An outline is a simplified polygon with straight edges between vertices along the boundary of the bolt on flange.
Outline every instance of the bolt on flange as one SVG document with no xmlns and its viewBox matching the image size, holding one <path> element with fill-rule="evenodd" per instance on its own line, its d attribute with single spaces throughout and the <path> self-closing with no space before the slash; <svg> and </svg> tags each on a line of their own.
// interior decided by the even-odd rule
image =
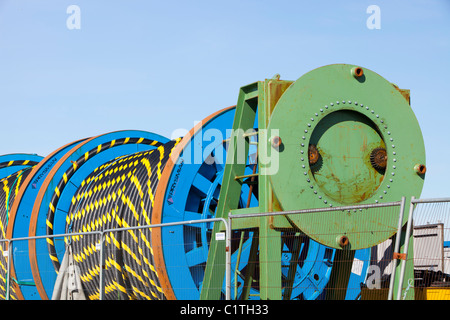
<svg viewBox="0 0 450 320">
<path fill-rule="evenodd" d="M 274 136 L 271 140 L 271 144 L 273 148 L 278 149 L 281 145 L 282 141 L 280 137 L 278 136 Z"/>
<path fill-rule="evenodd" d="M 364 72 L 362 68 L 360 67 L 355 67 L 351 69 L 351 71 L 352 75 L 356 78 L 359 78 L 363 76 Z"/>
<path fill-rule="evenodd" d="M 348 246 L 349 244 L 349 240 L 347 236 L 345 235 L 343 235 L 341 236 L 336 239 L 338 244 L 341 248 L 344 248 Z"/>
<path fill-rule="evenodd" d="M 414 166 L 414 170 L 417 174 L 421 175 L 425 174 L 426 170 L 426 166 L 422 164 L 417 164 Z"/>
</svg>

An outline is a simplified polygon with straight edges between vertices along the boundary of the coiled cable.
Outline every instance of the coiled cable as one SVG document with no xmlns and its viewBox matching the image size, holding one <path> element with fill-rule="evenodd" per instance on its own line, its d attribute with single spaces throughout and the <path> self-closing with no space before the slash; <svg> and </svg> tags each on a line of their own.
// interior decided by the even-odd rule
<svg viewBox="0 0 450 320">
<path fill-rule="evenodd" d="M 151 215 L 158 183 L 163 169 L 173 149 L 181 139 L 176 139 L 149 151 L 139 152 L 129 156 L 113 160 L 96 169 L 83 182 L 73 197 L 66 221 L 67 232 L 86 232 L 126 227 L 147 225 L 151 224 Z M 154 264 L 150 229 L 139 229 L 122 232 L 112 232 L 106 236 L 104 277 L 105 281 L 105 299 L 165 299 Z M 72 246 L 73 256 L 80 270 L 81 280 L 88 299 L 99 299 L 99 275 L 101 266 L 99 259 L 99 253 L 96 246 L 101 242 L 99 238 L 94 239 L 90 236 L 72 236 L 70 242 L 66 238 L 66 243 Z"/>
<path fill-rule="evenodd" d="M 0 227 L 1 235 L 0 239 L 6 239 L 6 235 L 9 217 L 9 212 L 23 182 L 30 172 L 31 166 L 30 166 L 16 172 L 0 180 Z M 7 273 L 7 254 L 8 247 L 7 242 L 2 241 L 0 244 L 0 298 L 6 299 Z M 17 300 L 17 296 L 14 289 L 15 287 L 11 286 L 10 299 Z M 35 162 L 26 162 L 25 164 L 35 165 Z M 21 161 L 19 165 L 23 165 L 23 161 Z"/>
<path fill-rule="evenodd" d="M 100 144 L 96 147 L 86 152 L 75 161 L 73 161 L 71 165 L 57 184 L 52 195 L 47 214 L 46 223 L 46 231 L 47 235 L 53 235 L 53 225 L 56 209 L 62 193 L 72 177 L 80 167 L 81 167 L 89 160 L 100 153 L 117 146 L 129 144 L 142 144 L 157 147 L 163 144 L 157 140 L 153 140 L 141 137 L 128 137 L 115 140 L 112 140 L 107 143 Z M 56 272 L 59 273 L 60 264 L 54 243 L 52 238 L 47 238 L 47 244 L 49 255 Z M 98 168 L 94 171 L 97 172 Z"/>
</svg>

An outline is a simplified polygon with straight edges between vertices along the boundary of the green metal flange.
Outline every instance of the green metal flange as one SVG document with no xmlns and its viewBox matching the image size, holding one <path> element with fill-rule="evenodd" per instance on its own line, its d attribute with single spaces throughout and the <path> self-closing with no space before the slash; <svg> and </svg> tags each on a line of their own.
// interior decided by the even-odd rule
<svg viewBox="0 0 450 320">
<path fill-rule="evenodd" d="M 401 197 L 419 197 L 422 189 L 425 169 L 425 150 L 422 134 L 417 120 L 409 104 L 407 93 L 372 71 L 355 65 L 337 64 L 318 68 L 304 75 L 291 85 L 281 97 L 276 105 L 269 122 L 268 131 L 278 130 L 282 145 L 274 149 L 279 158 L 278 172 L 270 176 L 273 192 L 284 210 L 292 210 L 400 201 Z M 333 248 L 342 249 L 341 237 L 345 237 L 347 248 L 354 250 L 371 247 L 380 243 L 396 233 L 398 222 L 398 210 L 365 209 L 348 212 L 324 212 L 289 216 L 293 223 L 314 240 Z M 271 140 L 266 144 L 271 147 Z"/>
</svg>

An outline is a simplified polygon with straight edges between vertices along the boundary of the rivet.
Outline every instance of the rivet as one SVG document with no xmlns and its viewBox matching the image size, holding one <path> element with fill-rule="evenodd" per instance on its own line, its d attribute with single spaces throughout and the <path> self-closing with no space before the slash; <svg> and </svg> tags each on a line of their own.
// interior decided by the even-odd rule
<svg viewBox="0 0 450 320">
<path fill-rule="evenodd" d="M 310 182 L 310 179 L 307 179 L 307 182 Z"/>
<path fill-rule="evenodd" d="M 307 126 L 310 127 L 311 127 L 311 124 L 308 123 Z"/>
<path fill-rule="evenodd" d="M 319 199 L 322 199 L 322 196 L 319 196 Z"/>
<path fill-rule="evenodd" d="M 304 161 L 304 158 L 301 158 L 301 161 Z"/>
<path fill-rule="evenodd" d="M 366 110 L 369 110 L 369 107 L 366 107 Z"/>
<path fill-rule="evenodd" d="M 309 131 L 305 129 L 304 132 L 307 133 Z"/>
<path fill-rule="evenodd" d="M 390 138 L 391 143 L 393 140 L 393 138 Z"/>
<path fill-rule="evenodd" d="M 318 113 L 315 113 L 315 116 L 318 116 Z"/>
<path fill-rule="evenodd" d="M 328 105 L 325 105 L 325 108 L 328 109 Z"/>
<path fill-rule="evenodd" d="M 304 152 L 303 150 L 300 151 L 302 155 Z"/>
<path fill-rule="evenodd" d="M 390 188 L 390 185 L 387 185 L 387 188 Z"/>
<path fill-rule="evenodd" d="M 340 102 L 339 101 L 335 101 L 337 102 L 335 103 L 339 105 Z"/>
<path fill-rule="evenodd" d="M 389 135 L 392 133 L 389 131 L 386 133 Z"/>
<path fill-rule="evenodd" d="M 301 146 L 304 147 L 304 143 L 301 143 Z"/>
<path fill-rule="evenodd" d="M 374 110 L 371 110 L 371 113 L 374 114 Z"/>
<path fill-rule="evenodd" d="M 380 196 L 380 199 L 383 199 L 383 196 Z"/>
<path fill-rule="evenodd" d="M 328 205 L 331 207 L 334 205 L 330 204 Z"/>
<path fill-rule="evenodd" d="M 394 150 L 393 155 L 396 155 L 396 152 Z"/>
<path fill-rule="evenodd" d="M 392 148 L 395 148 L 395 145 L 392 145 Z"/>
<path fill-rule="evenodd" d="M 330 106 L 333 106 L 335 104 L 331 103 L 330 102 Z"/>
<path fill-rule="evenodd" d="M 360 104 L 361 107 L 363 107 L 363 104 Z"/>
<path fill-rule="evenodd" d="M 355 101 L 355 105 L 358 105 L 357 101 L 356 103 Z"/>
<path fill-rule="evenodd" d="M 342 103 L 345 104 L 345 100 L 343 100 Z"/>
<path fill-rule="evenodd" d="M 305 165 L 302 165 L 302 168 L 305 168 Z"/>
<path fill-rule="evenodd" d="M 379 121 L 382 123 L 384 123 L 384 121 L 382 120 Z"/>
<path fill-rule="evenodd" d="M 307 175 L 307 172 L 304 172 L 304 175 Z"/>
<path fill-rule="evenodd" d="M 317 192 L 318 191 L 314 190 L 314 194 L 317 194 Z"/>
<path fill-rule="evenodd" d="M 393 182 L 393 179 L 389 179 L 390 182 Z"/>
<path fill-rule="evenodd" d="M 377 113 L 376 118 L 379 118 L 379 115 Z"/>
<path fill-rule="evenodd" d="M 378 200 L 375 200 L 376 203 L 378 203 Z"/>
<path fill-rule="evenodd" d="M 385 195 L 386 193 L 387 195 L 387 191 L 383 191 Z"/>
<path fill-rule="evenodd" d="M 323 109 L 320 109 L 320 112 L 323 112 Z"/>
<path fill-rule="evenodd" d="M 313 185 L 310 185 L 310 188 L 313 189 Z"/>
<path fill-rule="evenodd" d="M 325 205 L 327 202 L 327 200 L 324 200 Z"/>
<path fill-rule="evenodd" d="M 305 140 L 306 139 L 305 136 L 302 136 L 302 139 Z"/>
<path fill-rule="evenodd" d="M 395 173 L 394 172 L 390 173 L 393 175 L 391 176 L 395 176 Z"/>
<path fill-rule="evenodd" d="M 349 99 L 348 103 L 351 104 L 351 101 Z"/>
<path fill-rule="evenodd" d="M 396 166 L 394 164 L 393 169 L 396 169 Z"/>
</svg>

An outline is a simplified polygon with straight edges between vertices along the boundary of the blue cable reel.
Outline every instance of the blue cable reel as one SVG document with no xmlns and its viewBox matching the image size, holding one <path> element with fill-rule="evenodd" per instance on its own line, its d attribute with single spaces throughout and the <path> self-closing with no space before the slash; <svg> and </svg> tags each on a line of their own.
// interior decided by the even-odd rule
<svg viewBox="0 0 450 320">
<path fill-rule="evenodd" d="M 204 121 L 194 134 L 186 136 L 179 144 L 182 148 L 175 149 L 172 153 L 173 168 L 167 163 L 158 188 L 157 197 L 159 206 L 154 207 L 152 224 L 207 219 L 215 216 L 215 211 L 219 194 L 226 154 L 223 147 L 223 141 L 226 136 L 234 117 L 234 108 L 230 108 L 217 113 L 209 119 Z M 156 256 L 164 256 L 160 261 L 165 265 L 158 268 L 158 274 L 167 298 L 182 299 L 199 299 L 212 233 L 213 223 L 197 223 L 199 224 L 180 225 L 161 228 L 161 235 L 157 244 L 152 238 L 153 249 Z M 247 202 L 248 191 L 244 189 L 242 193 L 241 206 Z M 204 141 L 205 137 L 214 133 L 214 144 Z M 256 197 L 252 196 L 251 201 L 255 201 Z M 160 192 L 164 197 L 158 198 Z M 210 164 L 211 159 L 217 160 Z M 168 294 L 169 289 L 174 294 Z"/>
<path fill-rule="evenodd" d="M 0 180 L 23 169 L 27 169 L 39 163 L 43 158 L 43 157 L 36 154 L 29 154 L 17 153 L 15 154 L 9 154 L 0 156 Z"/>
<path fill-rule="evenodd" d="M 85 178 L 107 162 L 138 152 L 152 150 L 169 141 L 167 138 L 150 132 L 131 130 L 125 130 L 103 134 L 87 139 L 67 151 L 63 159 L 57 163 L 52 171 L 46 178 L 40 194 L 36 199 L 33 209 L 30 225 L 30 234 L 39 236 L 51 234 L 64 234 L 71 225 L 67 226 L 66 218 L 74 196 Z M 59 261 L 62 261 L 66 248 L 64 238 L 54 238 L 52 247 L 45 240 L 37 241 L 34 248 L 30 248 L 29 259 L 35 267 L 31 269 L 41 298 L 47 299 L 52 297 L 55 282 L 59 268 Z M 49 206 L 53 208 L 54 213 L 49 211 Z M 104 171 L 98 170 L 98 176 Z M 49 225 L 53 226 L 49 230 Z"/>
<path fill-rule="evenodd" d="M 161 218 L 155 222 L 165 223 L 214 218 L 218 200 L 226 157 L 226 147 L 223 141 L 203 141 L 202 133 L 215 129 L 219 136 L 228 137 L 230 127 L 233 122 L 235 108 L 231 107 L 220 111 L 201 122 L 201 128 L 193 129 L 182 141 L 183 148 L 175 157 L 173 169 L 164 172 L 167 176 L 161 178 L 160 186 L 165 184 L 164 197 L 161 201 L 160 213 L 155 207 L 154 215 Z M 213 222 L 165 227 L 161 228 L 161 243 L 154 246 L 161 249 L 164 264 L 159 273 L 160 278 L 174 293 L 168 297 L 179 299 L 199 299 L 212 234 Z M 284 281 L 288 276 L 290 262 L 295 249 L 299 250 L 298 259 L 291 294 L 286 293 L 288 299 L 301 299 L 308 300 L 319 299 L 327 284 L 331 273 L 335 250 L 322 245 L 306 237 L 290 232 L 283 232 L 282 277 Z M 237 230 L 232 232 L 232 237 L 231 260 L 231 299 L 237 299 L 241 296 L 243 279 L 249 258 L 253 232 Z M 245 207 L 249 197 L 249 185 L 243 184 L 239 207 Z M 260 299 L 257 278 L 250 290 L 249 299 Z M 361 276 L 357 277 L 353 274 L 348 287 L 364 282 L 365 274 L 361 271 Z M 257 191 L 250 195 L 250 207 L 257 206 Z M 203 162 L 193 161 L 198 155 L 192 154 L 195 147 L 197 152 L 201 151 Z M 366 270 L 369 260 L 364 252 L 359 252 L 365 257 L 361 257 Z M 252 173 L 253 164 L 248 164 L 245 174 Z M 242 236 L 240 251 L 238 244 Z M 225 294 L 225 280 L 222 293 Z"/>
<path fill-rule="evenodd" d="M 35 154 L 15 153 L 0 156 L 0 180 L 2 195 L 0 212 L 1 228 L 1 238 L 3 239 L 7 238 L 6 232 L 9 221 L 10 213 L 12 207 L 14 203 L 15 197 L 18 193 L 22 184 L 35 166 L 44 158 Z M 0 290 L 0 295 L 5 298 L 6 290 L 6 282 L 8 277 L 14 281 L 15 277 L 9 277 L 7 269 L 7 257 L 2 254 L 0 258 L 0 264 L 2 268 L 2 282 L 4 282 Z M 0 245 L 1 251 L 5 253 L 8 243 L 3 241 Z M 11 296 L 13 300 L 18 297 L 12 292 Z"/>
<path fill-rule="evenodd" d="M 357 300 L 360 298 L 361 290 L 361 284 L 365 284 L 368 274 L 368 269 L 370 265 L 371 261 L 371 248 L 356 250 L 353 263 L 352 271 L 349 278 L 349 282 L 345 299 L 348 300 Z"/>
<path fill-rule="evenodd" d="M 72 148 L 84 140 L 79 140 L 68 144 L 56 150 L 43 159 L 36 165 L 33 168 L 28 175 L 14 201 L 14 206 L 10 209 L 7 230 L 7 238 L 20 238 L 29 236 L 29 228 L 32 208 L 43 182 L 52 169 L 61 158 Z M 14 241 L 12 244 L 12 253 L 11 278 L 14 286 L 12 294 L 16 296 L 20 299 L 30 300 L 39 299 L 39 294 L 33 276 L 28 253 L 30 241 Z"/>
<path fill-rule="evenodd" d="M 297 238 L 297 241 L 283 241 L 282 262 L 282 269 L 283 277 L 287 277 L 290 263 L 294 249 L 293 244 L 300 245 L 300 252 L 298 260 L 298 266 L 295 274 L 291 296 L 291 300 L 319 300 L 324 299 L 333 264 L 336 249 L 322 245 L 311 239 L 291 233 L 290 237 Z M 347 289 L 345 300 L 355 300 L 359 298 L 361 290 L 361 284 L 365 282 L 368 268 L 370 264 L 371 252 L 371 248 L 356 250 Z"/>
</svg>

